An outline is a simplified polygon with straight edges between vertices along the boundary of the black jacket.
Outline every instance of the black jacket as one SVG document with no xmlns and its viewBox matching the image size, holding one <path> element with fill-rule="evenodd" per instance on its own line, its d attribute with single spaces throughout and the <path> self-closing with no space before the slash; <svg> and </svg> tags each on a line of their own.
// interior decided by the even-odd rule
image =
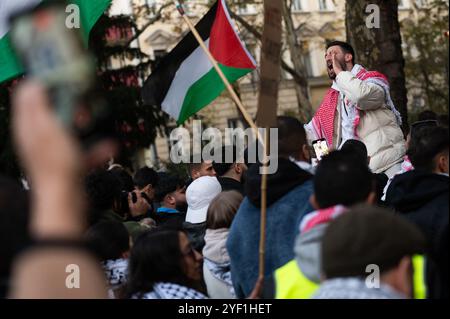
<svg viewBox="0 0 450 319">
<path fill-rule="evenodd" d="M 449 208 L 449 177 L 415 170 L 396 176 L 393 181 L 387 192 L 386 203 L 415 224 L 422 230 L 427 239 L 429 252 L 427 266 L 427 275 L 429 298 L 448 298 L 448 270 L 441 264 L 448 263 L 448 243 L 444 243 L 448 240 Z"/>
<path fill-rule="evenodd" d="M 267 207 L 269 207 L 297 187 L 313 179 L 313 175 L 301 169 L 294 163 L 287 159 L 279 158 L 278 161 L 278 169 L 276 173 L 267 176 Z M 261 184 L 262 176 L 260 173 L 260 165 L 252 165 L 247 172 L 247 177 L 245 185 L 245 193 L 252 204 L 259 208 L 261 204 Z"/>
<path fill-rule="evenodd" d="M 383 205 L 384 203 L 385 202 L 381 200 L 384 194 L 384 190 L 389 180 L 388 176 L 386 174 L 382 173 L 380 174 L 373 174 L 373 176 L 375 183 L 375 187 L 377 203 L 380 205 Z"/>
<path fill-rule="evenodd" d="M 183 224 L 185 220 L 186 216 L 186 214 L 181 212 L 177 213 L 170 213 L 158 212 L 153 215 L 153 218 L 158 226 L 167 229 L 179 230 L 183 229 Z"/>
<path fill-rule="evenodd" d="M 244 185 L 238 181 L 234 179 L 226 177 L 219 177 L 217 178 L 222 187 L 222 191 L 236 191 L 243 195 L 244 197 Z"/>
</svg>

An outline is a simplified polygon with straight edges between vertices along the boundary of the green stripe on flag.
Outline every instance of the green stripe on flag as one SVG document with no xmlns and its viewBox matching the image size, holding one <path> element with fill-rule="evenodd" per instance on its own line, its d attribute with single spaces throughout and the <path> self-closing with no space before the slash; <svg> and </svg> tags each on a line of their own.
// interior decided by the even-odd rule
<svg viewBox="0 0 450 319">
<path fill-rule="evenodd" d="M 190 87 L 185 97 L 179 117 L 177 121 L 179 125 L 183 124 L 187 119 L 198 112 L 217 98 L 226 87 L 220 77 L 214 68 L 213 68 Z M 231 84 L 240 78 L 253 71 L 252 69 L 244 69 L 229 67 L 219 64 L 220 68 Z"/>
<path fill-rule="evenodd" d="M 8 80 L 19 75 L 23 73 L 23 69 L 21 65 L 17 59 L 11 47 L 9 38 L 9 34 L 6 34 L 0 41 L 0 83 L 4 81 Z"/>
<path fill-rule="evenodd" d="M 83 29 L 83 37 L 86 44 L 88 43 L 89 38 L 89 34 L 91 30 L 100 17 L 106 10 L 109 6 L 112 0 L 72 0 L 68 1 L 79 6 L 80 10 L 81 18 L 81 22 Z"/>
<path fill-rule="evenodd" d="M 112 0 L 71 0 L 67 3 L 76 4 L 80 9 L 80 18 L 82 29 L 82 36 L 85 44 L 88 45 L 89 36 L 90 32 L 100 17 L 108 8 Z M 0 41 L 0 83 L 13 78 L 23 73 L 23 68 L 13 52 L 10 42 L 8 32 Z"/>
</svg>

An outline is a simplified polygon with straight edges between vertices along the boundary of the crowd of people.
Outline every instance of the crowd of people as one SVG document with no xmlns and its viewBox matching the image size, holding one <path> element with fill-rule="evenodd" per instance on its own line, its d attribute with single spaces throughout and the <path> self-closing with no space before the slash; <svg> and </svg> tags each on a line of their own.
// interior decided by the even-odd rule
<svg viewBox="0 0 450 319">
<path fill-rule="evenodd" d="M 262 163 L 251 163 L 245 155 L 239 157 L 234 146 L 225 146 L 222 154 L 234 152 L 233 162 L 223 163 L 208 161 L 189 165 L 186 177 L 174 172 L 143 167 L 134 172 L 118 164 L 107 164 L 101 151 L 93 161 L 98 165 L 83 166 L 84 158 L 76 141 L 58 122 L 41 87 L 34 83 L 25 83 L 14 97 L 13 130 L 19 156 L 31 185 L 28 192 L 21 184 L 4 178 L 0 179 L 1 293 L 2 297 L 25 298 L 205 299 L 277 298 L 285 299 L 367 299 L 448 298 L 449 137 L 447 123 L 432 112 L 423 112 L 405 139 L 401 134 L 400 123 L 381 74 L 369 72 L 354 64 L 354 53 L 348 45 L 336 42 L 328 46 L 326 58 L 334 85 L 312 122 L 305 125 L 293 117 L 277 117 L 279 162 L 277 173 L 267 176 L 267 208 L 264 265 L 264 278 L 259 277 Z M 332 151 L 314 165 L 311 141 L 325 137 Z M 68 288 L 66 268 L 74 263 L 82 273 L 76 290 Z M 331 108 L 336 121 L 327 121 Z"/>
</svg>

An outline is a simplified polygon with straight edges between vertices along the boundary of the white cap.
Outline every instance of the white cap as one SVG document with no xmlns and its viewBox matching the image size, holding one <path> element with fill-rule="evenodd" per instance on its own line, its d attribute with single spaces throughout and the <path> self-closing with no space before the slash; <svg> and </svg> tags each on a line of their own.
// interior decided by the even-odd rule
<svg viewBox="0 0 450 319">
<path fill-rule="evenodd" d="M 222 190 L 221 186 L 219 182 L 216 177 L 204 176 L 193 181 L 189 186 L 186 191 L 186 199 L 188 204 L 188 208 L 186 216 L 186 222 L 194 224 L 198 224 L 206 222 L 207 216 L 207 211 L 210 203 Z"/>
</svg>

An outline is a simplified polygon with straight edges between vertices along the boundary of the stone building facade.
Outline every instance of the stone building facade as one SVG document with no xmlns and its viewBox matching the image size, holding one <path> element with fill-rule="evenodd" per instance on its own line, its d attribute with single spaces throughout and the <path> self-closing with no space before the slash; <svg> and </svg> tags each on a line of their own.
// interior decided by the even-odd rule
<svg viewBox="0 0 450 319">
<path fill-rule="evenodd" d="M 303 59 L 308 77 L 310 97 L 313 109 L 317 108 L 331 83 L 327 75 L 326 66 L 324 59 L 325 44 L 328 39 L 345 40 L 345 1 L 325 0 L 293 0 L 292 14 L 298 40 L 304 51 Z M 163 10 L 163 18 L 150 26 L 143 32 L 134 44 L 139 46 L 141 50 L 152 58 L 158 58 L 170 51 L 187 31 L 186 26 L 173 6 Z M 205 125 L 223 130 L 228 127 L 232 128 L 245 126 L 237 109 L 226 91 L 217 100 L 200 112 L 199 117 Z M 282 72 L 282 78 L 279 88 L 279 114 L 299 116 L 299 109 L 293 80 L 286 72 Z M 170 144 L 169 137 L 160 134 L 150 149 L 142 151 L 138 160 L 139 164 L 152 166 L 169 161 Z M 237 85 L 241 99 L 247 110 L 252 116 L 256 116 L 258 96 L 258 70 L 239 81 Z M 115 0 L 110 14 L 134 14 L 137 6 L 146 4 L 151 9 L 156 10 L 168 0 Z M 251 4 L 237 7 L 233 6 L 231 1 L 227 1 L 232 9 L 254 25 L 260 25 L 262 21 L 261 6 L 256 6 Z M 207 11 L 207 0 L 185 1 L 188 16 L 195 22 Z M 260 45 L 237 23 L 241 37 L 258 62 L 260 55 Z M 425 5 L 426 0 L 399 0 L 399 13 L 400 19 L 411 18 L 413 13 L 411 1 L 415 1 L 419 7 Z M 148 17 L 137 19 L 138 26 L 143 27 L 153 15 L 150 11 Z M 292 65 L 289 54 L 286 49 L 282 57 L 287 63 Z M 175 123 L 170 123 L 169 127 L 175 128 Z M 185 125 L 191 127 L 191 122 Z"/>
</svg>

